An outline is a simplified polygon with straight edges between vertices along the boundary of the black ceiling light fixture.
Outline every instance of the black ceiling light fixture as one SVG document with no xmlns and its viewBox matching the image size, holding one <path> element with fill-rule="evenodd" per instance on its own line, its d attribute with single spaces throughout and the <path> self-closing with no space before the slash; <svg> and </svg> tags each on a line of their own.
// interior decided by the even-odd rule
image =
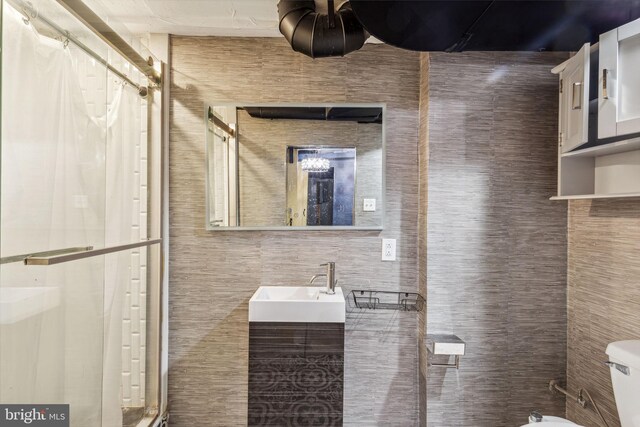
<svg viewBox="0 0 640 427">
<path fill-rule="evenodd" d="M 279 29 L 295 51 L 300 52 L 313 58 L 343 56 L 361 48 L 369 36 L 354 14 L 350 2 L 346 1 L 339 3 L 337 9 L 334 0 L 327 0 L 327 13 L 316 12 L 316 4 L 314 0 L 279 0 L 278 4 L 279 22 Z"/>
<path fill-rule="evenodd" d="M 640 17 L 640 0 L 471 0 L 352 0 L 351 5 L 356 17 L 371 35 L 388 44 L 406 49 L 420 51 L 567 51 L 576 50 L 586 42 L 596 43 L 599 35 Z"/>
</svg>

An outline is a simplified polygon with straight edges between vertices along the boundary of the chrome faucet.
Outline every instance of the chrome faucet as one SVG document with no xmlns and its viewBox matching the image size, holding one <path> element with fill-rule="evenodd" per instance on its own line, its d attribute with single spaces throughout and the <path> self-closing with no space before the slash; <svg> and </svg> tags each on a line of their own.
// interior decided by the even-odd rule
<svg viewBox="0 0 640 427">
<path fill-rule="evenodd" d="M 337 281 L 335 278 L 335 262 L 328 262 L 320 265 L 322 267 L 327 267 L 327 272 L 314 275 L 309 281 L 307 285 L 311 285 L 319 277 L 326 277 L 327 281 L 326 282 L 326 293 L 331 295 L 335 294 L 335 289 Z"/>
</svg>

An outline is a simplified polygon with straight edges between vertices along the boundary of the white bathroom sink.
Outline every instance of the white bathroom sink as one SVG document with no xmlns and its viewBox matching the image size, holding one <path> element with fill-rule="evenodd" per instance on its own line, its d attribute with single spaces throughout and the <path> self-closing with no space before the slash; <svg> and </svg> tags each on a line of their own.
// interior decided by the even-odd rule
<svg viewBox="0 0 640 427">
<path fill-rule="evenodd" d="M 42 313 L 59 305 L 60 301 L 60 294 L 57 287 L 0 287 L 0 324 L 11 324 Z"/>
<path fill-rule="evenodd" d="M 297 287 L 279 286 L 261 286 L 253 295 L 249 303 L 249 322 L 290 322 L 313 323 L 345 323 L 345 299 L 341 288 L 336 287 L 334 295 L 327 294 L 324 287 L 301 286 Z"/>
</svg>

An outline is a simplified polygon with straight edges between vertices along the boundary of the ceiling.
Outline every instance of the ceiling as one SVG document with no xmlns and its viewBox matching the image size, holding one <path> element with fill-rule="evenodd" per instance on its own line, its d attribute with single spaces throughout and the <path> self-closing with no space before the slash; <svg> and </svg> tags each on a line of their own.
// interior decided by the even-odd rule
<svg viewBox="0 0 640 427">
<path fill-rule="evenodd" d="M 277 0 L 85 0 L 98 14 L 126 27 L 133 33 L 164 33 L 203 36 L 207 35 L 226 36 L 281 37 L 278 28 Z"/>
<path fill-rule="evenodd" d="M 543 50 L 577 50 L 584 42 L 597 42 L 599 34 L 640 17 L 640 0 L 381 0 L 352 0 L 353 11 L 372 36 L 368 42 L 379 42 L 375 38 L 402 48 L 421 51 L 504 50 L 530 51 Z M 282 37 L 278 29 L 277 0 L 83 0 L 101 16 L 106 17 L 116 30 L 123 25 L 132 33 L 167 33 L 181 35 L 208 36 Z M 321 6 L 327 0 L 317 1 Z"/>
<path fill-rule="evenodd" d="M 462 51 L 466 50 L 487 51 L 568 51 L 577 50 L 586 42 L 596 43 L 601 34 L 640 17 L 640 0 L 422 0 L 358 0 L 350 2 L 360 22 L 372 35 L 389 44 L 407 49 L 421 51 Z"/>
</svg>

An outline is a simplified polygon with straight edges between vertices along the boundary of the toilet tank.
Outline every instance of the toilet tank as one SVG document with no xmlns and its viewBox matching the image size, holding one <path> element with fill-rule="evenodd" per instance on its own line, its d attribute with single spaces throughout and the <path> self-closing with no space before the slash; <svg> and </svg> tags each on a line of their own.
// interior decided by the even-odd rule
<svg viewBox="0 0 640 427">
<path fill-rule="evenodd" d="M 610 365 L 610 370 L 615 398 L 617 408 L 622 427 L 640 427 L 640 389 L 640 340 L 631 340 L 627 341 L 621 341 L 612 343 L 607 346 L 606 352 L 609 357 Z"/>
</svg>

